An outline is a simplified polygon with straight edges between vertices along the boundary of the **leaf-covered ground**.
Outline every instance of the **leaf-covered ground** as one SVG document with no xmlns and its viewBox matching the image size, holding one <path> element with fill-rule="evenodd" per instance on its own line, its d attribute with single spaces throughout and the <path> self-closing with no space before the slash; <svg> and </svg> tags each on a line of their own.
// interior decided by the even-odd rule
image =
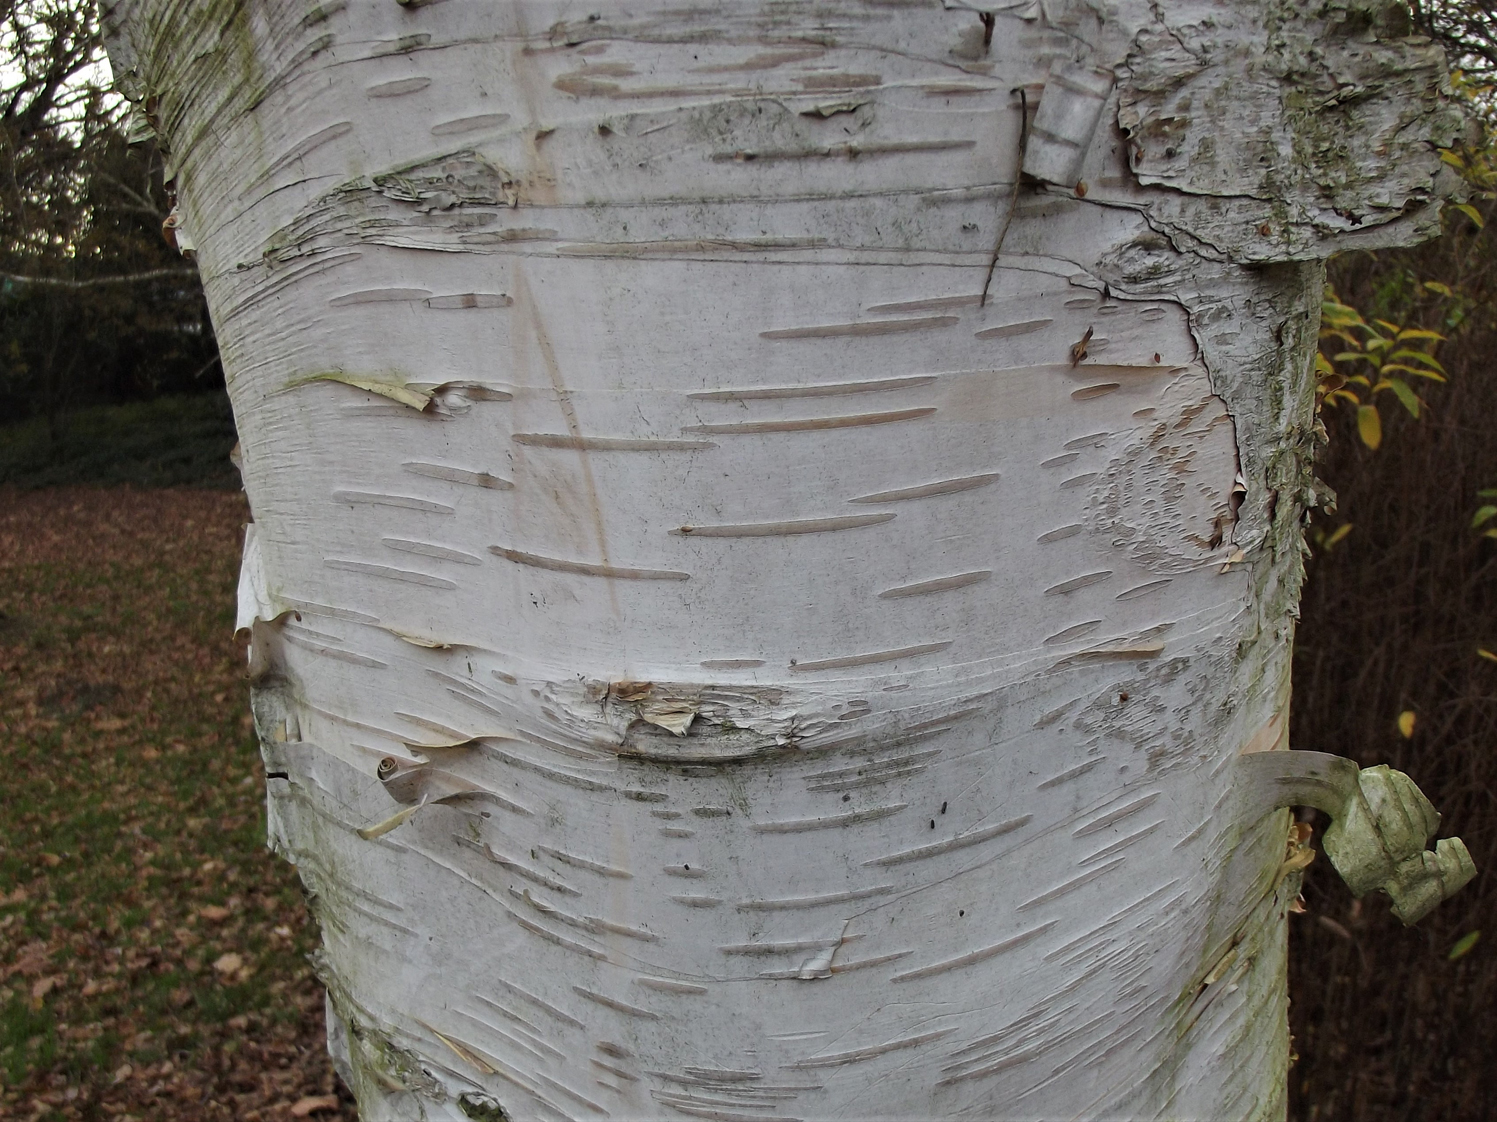
<svg viewBox="0 0 1497 1122">
<path fill-rule="evenodd" d="M 241 494 L 195 490 L 79 490 L 0 491 L 0 802 L 0 1119 L 160 1120 L 354 1119 L 351 1103 L 338 1088 L 323 1043 L 322 995 L 305 958 L 317 940 L 293 870 L 264 849 L 263 778 L 248 716 L 243 650 L 232 636 L 234 591 L 245 504 Z"/>
</svg>

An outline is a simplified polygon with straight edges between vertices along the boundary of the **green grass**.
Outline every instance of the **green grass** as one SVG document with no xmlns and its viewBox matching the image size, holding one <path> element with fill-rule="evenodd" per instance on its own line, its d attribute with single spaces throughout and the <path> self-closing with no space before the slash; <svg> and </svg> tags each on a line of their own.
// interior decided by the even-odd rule
<svg viewBox="0 0 1497 1122">
<path fill-rule="evenodd" d="M 332 1074 L 321 1043 L 320 991 L 305 957 L 318 943 L 294 871 L 265 850 L 263 774 L 247 708 L 243 650 L 232 637 L 236 556 L 246 510 L 242 495 L 202 490 L 79 489 L 0 493 L 0 763 L 8 779 L 0 811 L 0 1117 L 49 1122 L 134 1118 L 137 1122 L 267 1122 L 285 1117 L 298 1096 L 332 1091 Z"/>
<path fill-rule="evenodd" d="M 45 417 L 0 427 L 0 485 L 33 488 L 80 484 L 155 487 L 183 486 L 234 490 L 240 485 L 237 472 L 227 457 L 237 438 L 227 395 L 219 392 L 157 398 L 153 401 L 90 407 L 64 416 L 61 440 L 54 446 Z"/>
</svg>

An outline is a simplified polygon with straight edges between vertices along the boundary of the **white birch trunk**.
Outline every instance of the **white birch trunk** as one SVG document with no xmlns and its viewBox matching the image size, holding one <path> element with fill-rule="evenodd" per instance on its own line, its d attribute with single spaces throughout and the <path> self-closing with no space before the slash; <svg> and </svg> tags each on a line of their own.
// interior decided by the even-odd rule
<svg viewBox="0 0 1497 1122">
<path fill-rule="evenodd" d="M 1285 1112 L 1285 913 L 1298 888 L 1282 804 L 1299 800 L 1346 812 L 1345 860 L 1412 918 L 1466 875 L 1457 852 L 1423 853 L 1433 819 L 1386 827 L 1387 790 L 1322 758 L 1261 754 L 1286 747 L 1290 657 L 1315 430 L 1311 363 L 1325 255 L 1429 235 L 1445 190 L 1435 146 L 1456 134 L 1438 53 L 1336 3 L 1311 16 L 1290 0 L 919 2 L 473 2 L 124 0 L 106 11 L 116 72 L 145 107 L 175 161 L 179 239 L 196 247 L 223 353 L 251 507 L 241 597 L 268 775 L 271 843 L 300 869 L 322 926 L 334 1050 L 367 1118 L 1276 1118 Z"/>
</svg>

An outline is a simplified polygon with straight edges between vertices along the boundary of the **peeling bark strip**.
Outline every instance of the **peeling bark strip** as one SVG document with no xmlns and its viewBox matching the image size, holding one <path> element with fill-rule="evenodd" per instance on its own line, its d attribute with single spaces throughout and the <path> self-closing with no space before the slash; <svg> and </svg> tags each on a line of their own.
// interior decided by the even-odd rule
<svg viewBox="0 0 1497 1122">
<path fill-rule="evenodd" d="M 1411 919 L 1471 873 L 1458 842 L 1423 848 L 1438 818 L 1395 773 L 1359 776 L 1281 752 L 1313 433 L 1312 352 L 1324 257 L 1343 248 L 1405 244 L 1434 230 L 1447 186 L 1436 149 L 1460 130 L 1437 53 L 1349 0 L 1122 0 L 1115 4 L 768 0 L 457 3 L 117 0 L 103 5 L 116 77 L 149 108 L 176 177 L 181 242 L 196 244 L 241 435 L 250 503 L 238 625 L 250 635 L 256 723 L 268 769 L 270 842 L 300 868 L 322 922 L 331 1047 L 368 1120 L 506 1118 L 1282 1118 L 1286 1068 L 1285 913 L 1300 876 L 1286 849 L 1285 799 L 1320 799 L 1341 815 L 1328 845 L 1360 891 L 1384 887 Z"/>
</svg>

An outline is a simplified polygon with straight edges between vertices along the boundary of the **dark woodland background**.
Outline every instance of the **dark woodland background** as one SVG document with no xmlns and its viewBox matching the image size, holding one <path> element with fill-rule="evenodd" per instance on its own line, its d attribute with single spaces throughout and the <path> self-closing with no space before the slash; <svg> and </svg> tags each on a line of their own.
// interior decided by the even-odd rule
<svg viewBox="0 0 1497 1122">
<path fill-rule="evenodd" d="M 1306 527 L 1312 552 L 1295 657 L 1292 744 L 1407 770 L 1445 816 L 1442 833 L 1464 837 L 1483 874 L 1416 928 L 1402 929 L 1376 897 L 1358 905 L 1323 859 L 1307 871 L 1306 913 L 1291 919 L 1292 1118 L 1378 1122 L 1484 1120 L 1497 1041 L 1497 893 L 1497 654 L 1497 600 L 1497 541 L 1477 514 L 1497 477 L 1497 247 L 1489 234 L 1497 145 L 1491 136 L 1458 155 L 1471 190 L 1468 207 L 1448 210 L 1444 238 L 1411 250 L 1347 256 L 1331 264 L 1329 289 L 1380 331 L 1422 327 L 1446 337 L 1425 344 L 1444 366 L 1448 381 L 1418 380 L 1419 417 L 1387 385 L 1340 381 L 1358 369 L 1341 340 L 1326 340 L 1328 448 L 1318 470 L 1339 499 Z M 100 67 L 95 12 L 85 0 L 0 0 L 0 516 L 30 488 L 84 484 L 233 488 L 237 479 L 226 458 L 234 438 L 211 327 L 195 273 L 160 232 L 171 203 L 168 164 L 150 139 L 131 144 L 132 123 Z M 0 1116 L 104 1117 L 130 1041 L 91 1055 L 108 1068 L 98 1079 L 65 1054 L 68 1034 L 46 1020 L 51 985 L 23 965 L 52 932 L 86 928 L 39 908 L 20 826 L 0 822 L 0 977 L 21 978 L 0 994 Z M 1407 7 L 1378 3 L 1378 17 L 1442 39 L 1477 117 L 1489 118 L 1497 63 L 1497 3 L 1422 0 Z M 201 999 L 177 1004 L 175 1016 L 233 1024 L 233 1009 Z M 295 1108 L 345 1111 L 321 1072 Z M 311 1004 L 296 1029 L 313 1064 L 321 1022 Z M 1381 438 L 1370 448 L 1357 402 L 1377 408 Z M 220 924 L 239 896 L 196 913 Z M 151 1068 L 164 1087 L 174 1066 L 160 1052 Z M 0 591 L 0 656 L 12 607 Z M 0 687 L 26 670 L 0 657 Z M 183 1044 L 179 1066 L 208 1054 Z M 32 699 L 29 719 L 57 725 Z M 93 719 L 92 730 L 110 732 L 111 719 Z M 121 937 L 103 920 L 103 943 Z M 267 864 L 263 877 L 292 876 Z"/>
<path fill-rule="evenodd" d="M 1497 485 L 1497 295 L 1493 285 L 1494 246 L 1489 235 L 1462 219 L 1459 230 L 1414 251 L 1352 256 L 1333 262 L 1329 280 L 1342 299 L 1404 322 L 1418 321 L 1451 334 L 1438 350 L 1450 380 L 1422 392 L 1429 406 L 1417 420 L 1400 407 L 1382 408 L 1384 439 L 1375 452 L 1361 443 L 1351 411 L 1327 408 L 1322 414 L 1331 438 L 1318 474 L 1338 493 L 1335 514 L 1317 513 L 1308 535 L 1312 550 L 1296 642 L 1291 745 L 1348 756 L 1366 767 L 1383 762 L 1411 774 L 1444 815 L 1440 835 L 1464 838 L 1482 873 L 1417 927 L 1403 929 L 1377 897 L 1355 902 L 1324 859 L 1309 868 L 1304 892 L 1309 910 L 1291 923 L 1291 1023 L 1300 1059 L 1291 1072 L 1293 1118 L 1422 1121 L 1492 1118 L 1491 1073 L 1497 1054 L 1497 911 L 1492 869 L 1497 852 L 1497 663 L 1477 653 L 1497 648 L 1497 541 L 1472 529 L 1480 491 Z M 1420 294 L 1419 278 L 1450 277 L 1466 295 L 1461 324 L 1451 331 L 1451 302 Z M 1396 720 L 1406 710 L 1417 715 L 1412 737 L 1403 737 Z M 1485 935 L 1452 961 L 1451 952 L 1474 931 Z M 1353 528 L 1330 549 L 1324 544 L 1345 523 Z M 1497 206 L 1479 202 L 1482 215 L 1497 220 Z"/>
</svg>

